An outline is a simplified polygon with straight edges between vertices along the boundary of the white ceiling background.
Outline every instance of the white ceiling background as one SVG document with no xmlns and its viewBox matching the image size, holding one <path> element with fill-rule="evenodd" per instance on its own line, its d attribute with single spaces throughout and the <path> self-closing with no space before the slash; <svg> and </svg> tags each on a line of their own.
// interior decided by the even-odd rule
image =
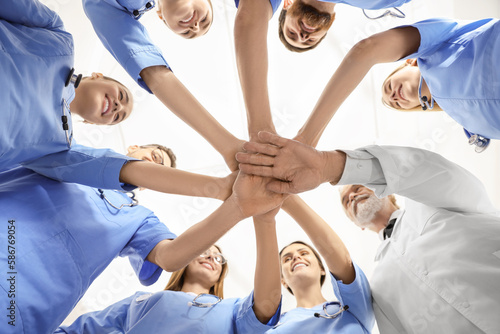
<svg viewBox="0 0 500 334">
<path fill-rule="evenodd" d="M 500 3 L 495 0 L 476 1 L 473 5 L 468 0 L 414 0 L 401 8 L 407 15 L 406 19 L 385 18 L 373 22 L 365 18 L 360 9 L 342 5 L 337 5 L 337 18 L 324 42 L 315 50 L 302 54 L 294 54 L 284 49 L 277 36 L 277 15 L 271 20 L 268 38 L 269 52 L 269 87 L 272 110 L 277 131 L 285 137 L 293 137 L 310 113 L 326 83 L 349 49 L 358 41 L 370 35 L 398 25 L 409 24 L 426 18 L 443 16 L 460 19 L 476 19 L 488 17 L 500 17 Z M 499 207 L 500 201 L 500 165 L 499 142 L 494 142 L 484 153 L 476 154 L 468 144 L 460 126 L 443 113 L 403 113 L 387 109 L 381 103 L 381 83 L 395 65 L 377 65 L 342 106 L 326 130 L 318 146 L 319 149 L 328 150 L 339 148 L 351 149 L 371 144 L 416 146 L 437 152 L 468 169 L 483 181 L 494 203 Z M 59 13 L 75 40 L 75 71 L 88 75 L 94 70 L 120 80 L 130 88 L 135 97 L 135 111 L 127 121 L 112 127 L 94 126 L 76 122 L 75 136 L 79 143 L 96 147 L 110 147 L 119 152 L 125 152 L 127 146 L 134 144 L 159 143 L 172 148 L 178 158 L 178 168 L 194 172 L 212 175 L 226 175 L 228 170 L 219 154 L 195 132 L 170 112 L 153 96 L 148 94 L 135 84 L 100 43 L 83 11 L 80 0 L 41 0 Z M 235 64 L 233 30 L 236 9 L 232 0 L 212 0 L 215 14 L 213 26 L 207 36 L 194 40 L 185 40 L 171 33 L 157 17 L 154 10 L 146 14 L 141 20 L 178 77 L 211 113 L 236 136 L 247 139 L 246 116 Z M 307 193 L 302 196 L 332 227 L 343 239 L 353 258 L 370 277 L 375 266 L 373 256 L 379 242 L 377 235 L 357 228 L 346 218 L 341 208 L 337 189 L 327 184 Z M 101 309 L 140 290 L 152 292 L 162 290 L 170 276 L 165 272 L 156 284 L 146 288 L 140 285 L 126 259 L 119 258 L 95 281 L 67 321 L 85 312 Z M 244 297 L 252 290 L 255 261 L 255 244 L 251 219 L 239 224 L 218 242 L 229 259 L 229 273 L 225 286 L 225 297 Z M 170 229 L 178 234 L 205 217 L 219 205 L 220 201 L 162 194 L 146 190 L 139 193 L 140 203 L 153 210 Z M 292 241 L 307 238 L 289 216 L 282 212 L 276 217 L 280 247 Z M 293 298 L 284 291 L 284 310 L 295 307 Z M 331 289 L 325 284 L 325 293 L 332 297 Z"/>
</svg>

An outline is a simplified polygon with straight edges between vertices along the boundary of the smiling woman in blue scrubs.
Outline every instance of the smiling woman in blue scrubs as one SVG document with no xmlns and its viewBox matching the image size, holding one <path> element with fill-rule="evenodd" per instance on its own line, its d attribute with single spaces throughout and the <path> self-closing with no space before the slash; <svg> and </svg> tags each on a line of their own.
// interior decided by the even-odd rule
<svg viewBox="0 0 500 334">
<path fill-rule="evenodd" d="M 368 281 L 363 272 L 351 259 L 348 251 L 340 238 L 322 218 L 318 215 L 303 201 L 297 195 L 293 195 L 285 201 L 283 208 L 304 230 L 326 261 L 329 271 L 326 270 L 317 252 L 306 243 L 298 241 L 285 246 L 280 253 L 282 284 L 297 299 L 297 307 L 283 314 L 278 325 L 267 333 L 370 333 L 375 322 L 371 299 L 371 293 Z M 321 287 L 327 275 L 331 282 L 338 302 L 327 301 L 322 294 Z"/>
<path fill-rule="evenodd" d="M 98 124 L 116 124 L 126 118 L 132 110 L 133 99 L 129 91 L 122 84 L 98 74 L 82 79 L 77 88 L 69 81 L 73 64 L 73 38 L 64 28 L 63 22 L 57 14 L 36 0 L 26 0 L 14 1 L 0 0 L 0 56 L 0 100 L 2 104 L 0 116 L 0 171 L 7 170 L 20 164 L 52 179 L 107 189 L 127 190 L 137 186 L 170 193 L 199 196 L 209 196 L 205 190 L 207 183 L 214 184 L 220 189 L 228 188 L 234 177 L 221 184 L 214 178 L 186 172 L 155 164 L 151 164 L 104 149 L 96 149 L 77 145 L 73 139 L 72 113 L 77 113 L 88 121 Z"/>
<path fill-rule="evenodd" d="M 229 167 L 233 171 L 237 169 L 237 164 L 234 158 L 235 153 L 241 149 L 242 142 L 225 129 L 196 99 L 171 71 L 170 66 L 164 58 L 161 51 L 151 40 L 145 28 L 139 21 L 143 14 L 149 11 L 157 10 L 158 17 L 164 21 L 171 30 L 185 38 L 193 38 L 205 34 L 209 28 L 213 17 L 213 10 L 209 0 L 93 0 L 83 0 L 83 5 L 86 15 L 90 20 L 98 37 L 106 48 L 135 81 L 148 92 L 153 94 L 171 111 L 204 137 L 224 158 Z"/>
<path fill-rule="evenodd" d="M 278 258 L 268 254 L 278 254 L 274 216 L 278 210 L 253 218 L 257 242 L 257 259 L 254 291 L 244 298 L 223 299 L 223 283 L 228 269 L 226 260 L 217 246 L 213 246 L 190 262 L 186 267 L 172 274 L 165 291 L 154 293 L 138 292 L 132 296 L 114 304 L 103 310 L 82 315 L 72 325 L 59 327 L 56 333 L 135 333 L 201 333 L 210 334 L 230 333 L 253 334 L 264 333 L 277 323 L 279 318 L 281 297 Z"/>
<path fill-rule="evenodd" d="M 498 19 L 485 19 L 477 21 L 455 21 L 447 19 L 430 19 L 407 26 L 398 27 L 372 36 L 356 44 L 348 53 L 328 83 L 309 118 L 298 134 L 297 139 L 307 144 L 315 146 L 327 125 L 336 111 L 347 97 L 361 81 L 373 65 L 416 57 L 416 61 L 408 60 L 407 66 L 390 76 L 383 84 L 383 101 L 390 106 L 402 110 L 414 110 L 420 106 L 419 95 L 419 86 L 421 77 L 421 97 L 426 96 L 429 101 L 433 98 L 439 106 L 443 110 L 469 131 L 489 138 L 500 139 L 500 69 L 496 60 L 500 52 L 500 24 Z"/>
</svg>

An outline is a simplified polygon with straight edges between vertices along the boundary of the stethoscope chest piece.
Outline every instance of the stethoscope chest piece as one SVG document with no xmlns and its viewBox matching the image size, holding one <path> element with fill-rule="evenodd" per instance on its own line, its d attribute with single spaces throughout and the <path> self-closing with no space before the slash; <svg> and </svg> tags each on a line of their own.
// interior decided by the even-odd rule
<svg viewBox="0 0 500 334">
<path fill-rule="evenodd" d="M 484 151 L 489 145 L 490 143 L 490 139 L 470 132 L 464 128 L 465 133 L 468 138 L 468 143 L 471 145 L 475 145 L 475 151 L 476 153 L 480 153 Z"/>
<path fill-rule="evenodd" d="M 75 73 L 74 75 L 75 69 L 73 68 L 71 68 L 70 72 L 67 78 L 65 83 L 65 87 L 67 87 L 70 83 L 74 85 L 75 89 L 78 87 L 80 82 L 82 78 L 82 74 L 76 75 Z"/>
</svg>

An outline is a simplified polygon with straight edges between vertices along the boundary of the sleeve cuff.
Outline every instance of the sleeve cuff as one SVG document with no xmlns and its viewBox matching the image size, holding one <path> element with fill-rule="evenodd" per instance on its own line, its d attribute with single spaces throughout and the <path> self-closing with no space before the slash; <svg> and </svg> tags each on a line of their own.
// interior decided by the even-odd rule
<svg viewBox="0 0 500 334">
<path fill-rule="evenodd" d="M 346 161 L 344 170 L 341 179 L 339 180 L 338 185 L 361 184 L 373 183 L 373 180 L 384 178 L 380 164 L 375 157 L 367 152 L 357 150 L 357 151 L 342 150 L 346 155 Z"/>
</svg>

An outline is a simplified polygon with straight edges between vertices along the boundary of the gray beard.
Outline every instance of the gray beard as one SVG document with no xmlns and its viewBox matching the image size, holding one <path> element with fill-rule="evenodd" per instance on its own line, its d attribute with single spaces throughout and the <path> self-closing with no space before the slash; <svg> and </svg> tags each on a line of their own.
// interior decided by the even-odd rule
<svg viewBox="0 0 500 334">
<path fill-rule="evenodd" d="M 383 205 L 383 201 L 374 195 L 370 195 L 364 202 L 357 205 L 357 212 L 355 217 L 359 225 L 363 227 L 367 227 L 372 224 L 372 222 L 378 212 L 382 209 Z"/>
</svg>

